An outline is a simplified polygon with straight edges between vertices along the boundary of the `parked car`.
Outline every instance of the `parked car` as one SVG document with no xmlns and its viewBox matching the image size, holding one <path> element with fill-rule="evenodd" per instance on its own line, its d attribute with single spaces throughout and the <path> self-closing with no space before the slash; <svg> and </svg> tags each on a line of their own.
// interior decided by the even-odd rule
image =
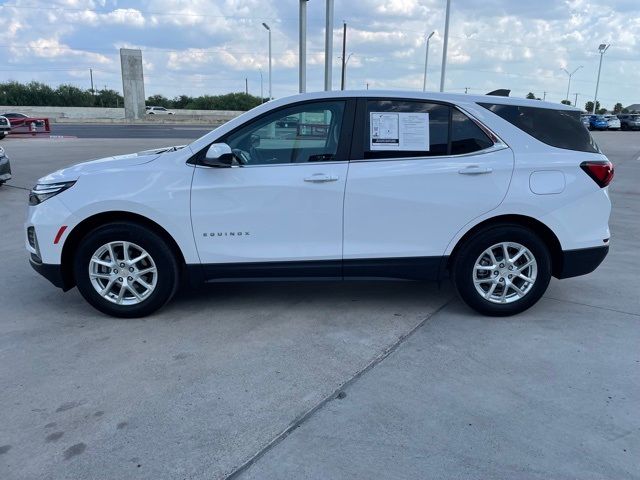
<svg viewBox="0 0 640 480">
<path fill-rule="evenodd" d="M 11 179 L 11 171 L 9 159 L 6 155 L 4 148 L 0 146 L 0 187 L 7 181 Z"/>
<path fill-rule="evenodd" d="M 0 140 L 4 139 L 10 132 L 11 130 L 11 125 L 9 119 L 3 116 L 0 116 Z"/>
<path fill-rule="evenodd" d="M 583 125 L 588 129 L 590 128 L 590 121 L 589 119 L 590 115 L 586 114 L 588 115 L 581 115 L 580 118 Z"/>
<path fill-rule="evenodd" d="M 163 107 L 157 106 L 150 106 L 146 107 L 146 114 L 151 115 L 172 115 L 175 113 Z"/>
<path fill-rule="evenodd" d="M 12 129 L 19 127 L 27 126 L 31 123 L 35 123 L 38 128 L 44 126 L 45 121 L 41 118 L 34 118 L 24 114 L 15 112 L 1 113 L 0 116 L 7 118 L 9 121 Z"/>
<path fill-rule="evenodd" d="M 619 114 L 618 117 L 620 121 L 622 130 L 636 130 L 640 129 L 640 114 Z"/>
<path fill-rule="evenodd" d="M 276 122 L 275 126 L 278 128 L 297 128 L 300 122 L 298 117 L 296 116 L 289 116 L 277 122 Z"/>
<path fill-rule="evenodd" d="M 590 130 L 608 130 L 609 126 L 608 122 L 604 115 L 592 115 L 589 117 L 590 123 Z"/>
<path fill-rule="evenodd" d="M 605 115 L 605 119 L 607 120 L 609 130 L 620 130 L 621 128 L 621 123 L 617 116 L 615 115 Z"/>
<path fill-rule="evenodd" d="M 276 278 L 390 278 L 438 280 L 450 276 L 464 302 L 487 315 L 516 315 L 536 303 L 547 289 L 551 276 L 563 279 L 592 272 L 608 253 L 610 203 L 607 188 L 613 177 L 613 166 L 580 123 L 580 112 L 572 107 L 532 100 L 490 96 L 415 92 L 345 91 L 309 93 L 270 102 L 243 114 L 184 147 L 167 148 L 84 163 L 46 175 L 31 189 L 26 227 L 26 246 L 33 267 L 63 291 L 75 286 L 92 306 L 112 316 L 129 317 L 148 315 L 170 301 L 180 283 Z M 278 136 L 274 125 L 292 115 L 323 118 L 327 126 L 322 137 Z"/>
</svg>

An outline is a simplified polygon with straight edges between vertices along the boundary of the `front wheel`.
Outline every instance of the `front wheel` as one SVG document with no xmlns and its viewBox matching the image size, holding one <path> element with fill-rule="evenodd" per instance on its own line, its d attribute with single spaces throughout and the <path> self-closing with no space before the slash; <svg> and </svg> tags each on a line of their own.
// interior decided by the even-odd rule
<svg viewBox="0 0 640 480">
<path fill-rule="evenodd" d="M 91 231 L 81 242 L 76 253 L 74 265 L 74 274 L 79 291 L 90 304 L 100 311 L 109 315 L 128 318 L 146 316 L 159 309 L 171 299 L 177 289 L 179 278 L 179 268 L 174 254 L 165 241 L 154 232 L 135 223 L 124 222 L 108 224 Z"/>
<path fill-rule="evenodd" d="M 516 225 L 500 225 L 477 233 L 464 244 L 456 255 L 452 267 L 453 281 L 460 296 L 467 305 L 483 314 L 493 316 L 508 316 L 522 312 L 536 303 L 547 289 L 551 276 L 551 259 L 547 246 L 532 230 Z"/>
</svg>

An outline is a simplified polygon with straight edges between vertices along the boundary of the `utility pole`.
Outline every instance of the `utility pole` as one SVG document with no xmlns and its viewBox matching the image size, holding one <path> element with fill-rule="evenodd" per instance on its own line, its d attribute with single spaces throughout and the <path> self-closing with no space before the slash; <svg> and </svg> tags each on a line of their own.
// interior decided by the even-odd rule
<svg viewBox="0 0 640 480">
<path fill-rule="evenodd" d="M 324 90 L 329 92 L 332 88 L 332 71 L 333 49 L 333 27 L 334 5 L 334 0 L 326 0 L 326 14 L 325 37 L 325 67 Z"/>
<path fill-rule="evenodd" d="M 271 33 L 271 29 L 267 24 L 263 22 L 262 24 L 264 28 L 268 31 L 268 53 L 269 57 L 268 61 L 269 73 L 268 77 L 269 87 L 269 100 L 272 100 L 273 96 L 272 95 L 272 50 Z"/>
<path fill-rule="evenodd" d="M 578 102 L 578 97 L 579 93 L 575 93 L 575 97 L 574 106 L 578 107 L 577 106 Z"/>
<path fill-rule="evenodd" d="M 610 46 L 609 44 L 600 44 L 599 47 L 600 59 L 597 80 L 596 87 L 593 104 L 592 115 L 596 113 L 597 98 L 601 71 L 603 56 L 604 54 Z"/>
<path fill-rule="evenodd" d="M 450 14 L 450 8 L 451 0 L 447 0 L 446 10 L 445 27 L 443 48 L 443 52 L 441 73 L 440 88 L 440 92 L 444 91 L 445 78 L 446 70 L 447 52 L 448 46 L 449 28 Z"/>
<path fill-rule="evenodd" d="M 91 92 L 92 96 L 95 95 L 94 86 L 92 70 L 92 68 L 90 68 L 90 76 L 91 88 Z"/>
<path fill-rule="evenodd" d="M 341 90 L 345 90 L 345 80 L 346 58 L 346 44 L 347 24 L 343 20 L 343 27 L 342 56 L 342 60 L 341 83 Z"/>
<path fill-rule="evenodd" d="M 427 71 L 428 60 L 429 50 L 429 43 L 431 38 L 434 34 L 436 32 L 432 31 L 426 38 L 426 46 L 425 61 L 424 72 L 423 81 L 423 85 L 422 92 L 426 91 Z"/>
<path fill-rule="evenodd" d="M 307 24 L 307 0 L 300 0 L 299 7 L 299 93 L 306 93 L 306 46 Z"/>
<path fill-rule="evenodd" d="M 369 90 L 369 82 L 366 82 L 366 90 Z"/>
<path fill-rule="evenodd" d="M 264 100 L 263 85 L 263 75 L 261 67 L 259 70 L 260 76 L 260 94 L 261 102 L 262 104 Z"/>
<path fill-rule="evenodd" d="M 543 93 L 543 101 L 547 100 L 546 99 L 546 95 L 547 93 L 545 90 Z"/>
<path fill-rule="evenodd" d="M 469 87 L 465 87 L 465 94 L 468 94 L 468 91 Z"/>
<path fill-rule="evenodd" d="M 245 77 L 245 94 L 248 95 L 248 79 L 249 78 Z"/>
</svg>

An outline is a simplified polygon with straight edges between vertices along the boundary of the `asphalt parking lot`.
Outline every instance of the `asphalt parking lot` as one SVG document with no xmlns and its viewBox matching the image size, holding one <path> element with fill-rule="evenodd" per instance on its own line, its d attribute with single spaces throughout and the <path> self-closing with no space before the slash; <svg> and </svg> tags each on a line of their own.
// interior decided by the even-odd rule
<svg viewBox="0 0 640 480">
<path fill-rule="evenodd" d="M 22 242 L 27 191 L 39 177 L 62 166 L 86 159 L 188 142 L 195 132 L 184 131 L 184 138 L 118 138 L 42 140 L 10 139 L 2 142 L 12 162 L 14 179 L 0 189 L 0 406 L 0 479 L 209 479 L 214 478 L 289 479 L 458 478 L 509 479 L 640 479 L 640 251 L 640 132 L 597 132 L 593 135 L 616 166 L 616 177 L 610 191 L 613 203 L 611 252 L 602 266 L 590 276 L 553 282 L 544 298 L 532 309 L 516 317 L 498 319 L 479 316 L 457 301 L 450 286 L 410 282 L 218 284 L 182 294 L 154 317 L 136 320 L 113 319 L 97 313 L 73 290 L 64 294 L 30 269 Z"/>
</svg>

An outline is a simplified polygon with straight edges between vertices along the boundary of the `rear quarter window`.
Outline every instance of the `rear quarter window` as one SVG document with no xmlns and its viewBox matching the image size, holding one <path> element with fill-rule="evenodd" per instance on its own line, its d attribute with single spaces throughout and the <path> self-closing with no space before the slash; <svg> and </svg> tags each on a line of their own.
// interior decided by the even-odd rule
<svg viewBox="0 0 640 480">
<path fill-rule="evenodd" d="M 538 140 L 548 145 L 559 148 L 584 152 L 599 153 L 599 149 L 588 131 L 583 124 L 580 118 L 580 112 L 568 110 L 559 110 L 535 107 L 512 105 L 506 105 L 486 103 L 479 104 Z"/>
</svg>

